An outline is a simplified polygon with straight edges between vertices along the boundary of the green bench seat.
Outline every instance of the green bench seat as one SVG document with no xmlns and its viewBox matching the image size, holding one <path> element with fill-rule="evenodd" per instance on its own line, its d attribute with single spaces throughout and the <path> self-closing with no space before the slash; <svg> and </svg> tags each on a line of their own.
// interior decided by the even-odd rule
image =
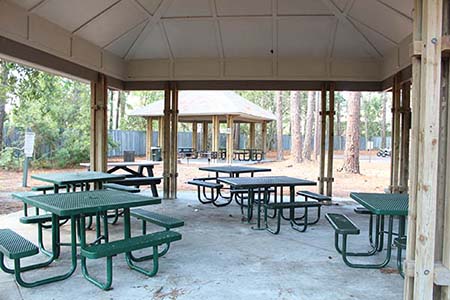
<svg viewBox="0 0 450 300">
<path fill-rule="evenodd" d="M 44 192 L 44 194 L 48 191 L 52 191 L 54 190 L 54 186 L 52 185 L 47 185 L 43 186 L 35 186 L 31 188 L 32 191 L 43 192 Z"/>
<path fill-rule="evenodd" d="M 220 194 L 220 189 L 222 189 L 223 185 L 219 183 L 215 182 L 210 182 L 210 180 L 215 180 L 215 178 L 196 178 L 187 182 L 188 184 L 193 185 L 197 187 L 197 196 L 199 201 L 203 204 L 213 203 L 217 200 Z M 210 189 L 210 192 L 207 196 L 206 189 Z"/>
<path fill-rule="evenodd" d="M 341 234 L 348 235 L 348 234 L 355 235 L 360 234 L 360 229 L 346 216 L 341 214 L 333 213 L 327 213 L 325 216 L 326 218 L 337 234 Z"/>
<path fill-rule="evenodd" d="M 10 259 L 19 259 L 31 256 L 38 254 L 39 250 L 38 247 L 31 242 L 15 232 L 9 229 L 0 229 L 0 252 L 4 255 Z"/>
<path fill-rule="evenodd" d="M 177 232 L 171 231 L 163 231 L 135 237 L 127 239 L 119 240 L 101 244 L 98 244 L 81 248 L 81 256 L 91 259 L 96 259 L 104 257 L 113 256 L 119 254 L 133 251 L 169 243 L 174 241 L 181 240 L 181 234 Z"/>
<path fill-rule="evenodd" d="M 100 244 L 84 246 L 81 249 L 81 260 L 82 272 L 85 278 L 92 283 L 104 290 L 111 289 L 113 273 L 112 257 L 118 254 L 125 253 L 126 262 L 130 268 L 150 277 L 157 274 L 159 266 L 159 261 L 158 246 L 164 244 L 169 244 L 175 241 L 181 240 L 182 236 L 178 233 L 173 231 L 162 231 L 144 235 Z M 97 280 L 89 274 L 86 263 L 87 259 L 97 259 L 105 257 L 107 261 L 106 272 L 106 281 L 103 283 Z M 135 265 L 131 257 L 133 251 L 139 250 L 146 248 L 153 248 L 153 253 L 152 257 L 153 261 L 153 266 L 152 270 L 147 270 L 139 266 Z"/>
<path fill-rule="evenodd" d="M 298 191 L 296 194 L 300 196 L 306 197 L 305 198 L 306 202 L 308 199 L 309 198 L 316 200 L 320 202 L 327 202 L 332 200 L 330 196 L 328 196 L 313 192 L 309 191 Z"/>
<path fill-rule="evenodd" d="M 159 226 L 163 227 L 167 229 L 171 229 L 184 226 L 184 221 L 179 219 L 164 215 L 163 215 L 143 209 L 133 209 L 130 214 L 134 217 L 143 221 L 152 223 Z"/>
<path fill-rule="evenodd" d="M 274 203 L 270 203 L 266 204 L 266 207 L 270 209 L 288 209 L 292 208 L 311 207 L 320 207 L 321 205 L 320 203 L 314 202 L 309 202 L 305 201 L 303 202 L 286 202 L 278 203 L 280 202 Z"/>
<path fill-rule="evenodd" d="M 208 188 L 219 189 L 223 187 L 223 185 L 219 183 L 206 181 L 206 180 L 195 179 L 187 182 L 189 183 L 187 184 L 194 185 L 200 187 L 204 187 Z"/>
<path fill-rule="evenodd" d="M 127 177 L 127 178 L 119 180 L 115 180 L 108 183 L 113 183 L 126 186 L 134 186 L 138 188 L 142 185 L 149 185 L 151 188 L 153 197 L 158 197 L 158 192 L 156 186 L 156 185 L 161 183 L 163 178 L 161 177 Z"/>
<path fill-rule="evenodd" d="M 103 187 L 107 189 L 122 191 L 133 193 L 139 193 L 140 191 L 140 189 L 132 186 L 128 186 L 120 184 L 114 183 L 106 183 L 102 185 L 104 186 Z"/>
<path fill-rule="evenodd" d="M 40 224 L 48 222 L 51 222 L 52 218 L 52 215 L 50 214 L 43 214 L 41 215 L 25 216 L 20 218 L 20 222 L 23 224 Z"/>
</svg>

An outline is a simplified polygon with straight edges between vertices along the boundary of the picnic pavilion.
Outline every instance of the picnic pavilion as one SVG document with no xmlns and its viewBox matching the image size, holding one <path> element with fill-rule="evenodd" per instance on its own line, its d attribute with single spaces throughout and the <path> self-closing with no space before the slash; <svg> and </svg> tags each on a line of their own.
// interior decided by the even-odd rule
<svg viewBox="0 0 450 300">
<path fill-rule="evenodd" d="M 190 123 L 192 126 L 192 147 L 194 151 L 200 150 L 204 152 L 208 151 L 208 126 L 212 122 L 212 139 L 210 151 L 218 153 L 219 147 L 220 123 L 225 123 L 227 128 L 226 132 L 227 136 L 226 143 L 226 159 L 227 163 L 231 163 L 233 159 L 234 141 L 234 123 L 249 123 L 249 139 L 248 148 L 252 149 L 256 148 L 256 124 L 260 124 L 261 149 L 263 154 L 266 154 L 267 140 L 267 123 L 276 119 L 274 114 L 249 101 L 235 93 L 230 91 L 181 91 L 179 95 L 178 112 L 178 122 L 183 123 Z M 153 144 L 153 122 L 156 118 L 158 126 L 158 146 L 163 148 L 164 142 L 164 100 L 160 100 L 144 107 L 136 108 L 127 115 L 134 116 L 145 117 L 147 126 L 146 152 L 148 158 L 151 157 L 151 147 Z M 198 144 L 198 124 L 201 123 L 201 148 L 197 150 Z"/>
<path fill-rule="evenodd" d="M 321 90 L 322 143 L 319 191 L 331 195 L 333 179 L 332 150 L 324 154 L 327 139 L 331 150 L 333 141 L 334 91 L 393 91 L 393 148 L 390 192 L 409 192 L 408 240 L 405 267 L 406 273 L 404 299 L 449 299 L 450 271 L 450 152 L 448 148 L 449 118 L 448 114 L 449 86 L 450 17 L 448 0 L 304 0 L 100 0 L 96 1 L 48 0 L 1 0 L 0 5 L 0 55 L 4 58 L 58 74 L 91 83 L 91 170 L 105 170 L 107 157 L 107 89 L 136 90 L 164 90 L 164 176 L 164 198 L 177 198 L 177 123 L 179 116 L 179 91 L 200 90 Z"/>
</svg>

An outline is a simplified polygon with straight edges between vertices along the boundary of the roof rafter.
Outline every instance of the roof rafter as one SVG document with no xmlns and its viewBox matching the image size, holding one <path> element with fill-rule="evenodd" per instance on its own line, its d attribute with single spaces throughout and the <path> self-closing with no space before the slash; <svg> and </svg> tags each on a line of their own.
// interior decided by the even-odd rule
<svg viewBox="0 0 450 300">
<path fill-rule="evenodd" d="M 218 53 L 220 60 L 220 76 L 224 76 L 224 56 L 225 58 L 223 42 L 220 25 L 219 18 L 217 12 L 217 5 L 215 0 L 210 0 L 209 2 L 212 15 L 212 18 L 214 22 L 217 47 Z"/>
<path fill-rule="evenodd" d="M 376 1 L 389 9 L 393 11 L 397 14 L 401 16 L 406 19 L 412 23 L 413 22 L 413 18 L 404 13 L 388 4 L 381 0 L 376 0 Z"/>
<path fill-rule="evenodd" d="M 72 30 L 72 34 L 75 34 L 84 28 L 89 24 L 115 6 L 121 2 L 123 0 L 118 0 L 109 6 L 93 17 L 81 25 L 73 31 Z"/>
<path fill-rule="evenodd" d="M 271 2 L 272 8 L 272 47 L 271 51 L 272 57 L 272 72 L 273 76 L 277 76 L 278 72 L 278 22 L 277 18 L 278 4 L 278 0 L 272 0 L 272 4 Z"/>
<path fill-rule="evenodd" d="M 123 58 L 127 59 L 131 56 L 134 55 L 137 44 L 138 45 L 149 35 L 151 31 L 154 27 L 161 19 L 161 18 L 170 6 L 172 4 L 173 0 L 162 0 L 162 1 L 158 7 L 153 15 L 152 15 L 148 13 L 148 22 L 144 27 L 140 34 L 138 36 L 135 41 L 129 48 L 126 53 L 127 53 L 125 57 Z"/>
<path fill-rule="evenodd" d="M 43 6 L 44 3 L 48 1 L 49 0 L 42 0 L 36 4 L 27 11 L 31 13 L 32 13 L 37 9 L 42 6 Z"/>
<path fill-rule="evenodd" d="M 355 0 L 352 0 L 350 5 L 347 5 L 345 10 L 343 12 L 330 0 L 321 0 L 334 14 L 339 20 L 341 22 L 349 28 L 357 33 L 356 36 L 363 44 L 371 54 L 375 57 L 382 58 L 383 56 L 382 54 L 376 47 L 367 37 L 364 33 L 360 31 L 356 25 L 348 18 L 348 12 Z"/>
</svg>

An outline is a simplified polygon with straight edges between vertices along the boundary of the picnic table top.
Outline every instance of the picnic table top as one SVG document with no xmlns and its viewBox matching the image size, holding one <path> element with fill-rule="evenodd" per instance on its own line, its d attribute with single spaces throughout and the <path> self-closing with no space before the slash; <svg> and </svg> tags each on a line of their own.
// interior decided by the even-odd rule
<svg viewBox="0 0 450 300">
<path fill-rule="evenodd" d="M 237 188 L 261 188 L 265 187 L 286 186 L 292 187 L 297 186 L 311 186 L 316 185 L 316 182 L 308 180 L 297 178 L 285 176 L 264 176 L 260 177 L 249 177 L 227 178 L 218 178 L 219 182 L 225 183 Z"/>
<path fill-rule="evenodd" d="M 89 214 L 109 210 L 134 207 L 156 204 L 161 204 L 161 199 L 154 197 L 138 195 L 126 192 L 106 190 L 89 191 L 68 193 L 37 195 L 29 195 L 22 193 L 14 193 L 13 197 L 17 198 L 28 204 L 45 210 L 61 217 L 85 214 Z"/>
<path fill-rule="evenodd" d="M 112 180 L 117 180 L 124 179 L 126 175 L 120 174 L 111 174 L 102 172 L 86 171 L 84 172 L 79 172 L 57 173 L 52 173 L 36 174 L 31 176 L 31 178 L 51 183 L 58 185 L 72 184 L 88 182 L 102 182 Z"/>
<path fill-rule="evenodd" d="M 369 210 L 375 214 L 379 215 L 383 215 L 404 216 L 408 215 L 408 201 L 409 197 L 408 194 L 398 194 L 376 193 L 350 193 L 350 197 L 355 200 Z"/>
<path fill-rule="evenodd" d="M 200 167 L 199 170 L 213 172 L 221 173 L 234 174 L 246 173 L 263 172 L 269 172 L 272 170 L 269 168 L 262 168 L 247 166 L 238 166 L 228 165 L 226 166 L 216 166 Z"/>
<path fill-rule="evenodd" d="M 108 161 L 107 166 L 113 167 L 132 166 L 152 166 L 161 164 L 161 162 L 156 161 L 142 160 L 141 161 L 127 162 L 109 162 Z M 90 167 L 90 163 L 80 163 L 80 167 L 81 166 L 89 168 Z"/>
</svg>

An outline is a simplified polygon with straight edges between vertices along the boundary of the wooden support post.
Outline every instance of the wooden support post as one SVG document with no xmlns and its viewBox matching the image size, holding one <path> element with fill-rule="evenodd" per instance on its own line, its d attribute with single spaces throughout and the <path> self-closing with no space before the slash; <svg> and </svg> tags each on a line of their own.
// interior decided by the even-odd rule
<svg viewBox="0 0 450 300">
<path fill-rule="evenodd" d="M 170 138 L 170 146 L 171 144 L 170 153 L 171 158 L 170 167 L 171 180 L 170 183 L 170 192 L 169 199 L 177 199 L 177 186 L 178 172 L 177 168 L 178 162 L 178 105 L 178 90 L 176 84 L 177 83 L 173 83 L 171 89 L 171 115 Z"/>
<path fill-rule="evenodd" d="M 218 153 L 219 147 L 219 142 L 220 128 L 219 117 L 217 116 L 213 116 L 212 119 L 212 140 L 211 151 L 214 152 Z"/>
<path fill-rule="evenodd" d="M 418 181 L 419 168 L 420 164 L 419 162 L 420 128 L 421 119 L 423 118 L 421 109 L 421 67 L 421 56 L 412 56 L 412 77 L 413 81 L 412 90 L 412 112 L 411 119 L 412 123 L 411 138 L 411 142 L 410 165 L 411 171 L 409 175 L 410 181 L 408 216 L 408 234 L 406 252 L 405 257 L 407 262 L 411 264 L 405 263 L 405 266 L 412 264 L 415 260 L 416 234 L 416 228 L 417 224 L 416 220 L 417 210 L 417 195 L 420 185 Z M 413 31 L 413 42 L 419 42 L 422 38 L 421 30 L 422 28 L 422 0 L 415 0 Z M 405 276 L 404 285 L 404 300 L 414 300 L 414 277 Z M 407 267 L 404 272 L 408 272 Z"/>
<path fill-rule="evenodd" d="M 163 151 L 164 143 L 164 117 L 159 117 L 158 120 L 158 147 L 162 148 L 161 149 L 161 151 Z"/>
<path fill-rule="evenodd" d="M 256 133 L 255 127 L 255 123 L 250 123 L 249 126 L 249 148 L 251 149 L 255 149 L 256 141 L 256 136 L 255 131 Z"/>
<path fill-rule="evenodd" d="M 333 169 L 334 147 L 334 126 L 335 104 L 335 84 L 330 82 L 329 87 L 329 103 L 328 126 L 328 153 L 327 170 L 326 193 L 327 196 L 332 196 L 333 174 Z"/>
<path fill-rule="evenodd" d="M 442 238 L 449 238 L 448 232 L 445 236 L 437 236 L 437 225 L 442 226 L 443 216 L 438 210 L 439 206 L 447 200 L 439 192 L 443 189 L 438 185 L 443 182 L 447 185 L 446 181 L 440 181 L 440 154 L 446 145 L 441 138 L 442 119 L 441 100 L 441 89 L 446 88 L 447 92 L 442 94 L 448 101 L 448 89 L 449 79 L 441 77 L 441 45 L 443 13 L 443 5 L 442 0 L 416 0 L 415 6 L 414 41 L 418 40 L 422 42 L 420 62 L 421 66 L 417 68 L 417 60 L 413 58 L 413 85 L 420 84 L 420 88 L 413 88 L 413 99 L 418 100 L 418 104 L 413 104 L 415 108 L 419 104 L 419 112 L 418 121 L 413 124 L 419 128 L 413 130 L 413 141 L 418 143 L 417 151 L 413 149 L 413 164 L 415 168 L 411 170 L 413 180 L 410 192 L 410 219 L 416 214 L 416 229 L 408 232 L 407 261 L 414 261 L 414 280 L 408 279 L 406 283 L 405 299 L 416 299 L 427 300 L 448 298 L 444 289 L 434 285 L 435 269 L 435 262 L 441 258 L 435 255 L 441 251 L 442 243 Z M 411 244 L 411 239 L 415 239 L 415 243 Z M 445 62 L 448 68 L 448 57 Z M 418 11 L 422 14 L 417 18 Z M 417 114 L 413 111 L 415 119 Z M 447 121 L 444 127 L 448 127 Z M 411 249 L 412 244 L 416 247 Z"/>
<path fill-rule="evenodd" d="M 326 122 L 326 101 L 327 97 L 326 92 L 326 87 L 325 82 L 322 86 L 321 95 L 321 110 L 320 114 L 321 122 L 321 136 L 320 140 L 321 144 L 320 151 L 320 158 L 319 183 L 318 187 L 320 195 L 324 193 L 325 160 L 325 156 Z"/>
<path fill-rule="evenodd" d="M 226 152 L 226 163 L 231 164 L 233 159 L 234 143 L 234 119 L 232 115 L 228 115 L 226 116 L 227 122 L 227 133 Z"/>
<path fill-rule="evenodd" d="M 192 147 L 194 151 L 197 151 L 198 145 L 198 123 L 194 121 L 192 124 Z"/>
<path fill-rule="evenodd" d="M 400 155 L 400 99 L 401 93 L 400 95 L 401 88 L 399 80 L 399 76 L 397 73 L 394 77 L 394 82 L 392 92 L 392 138 L 391 145 L 392 143 L 391 164 L 390 189 L 389 189 L 391 193 L 399 193 L 399 177 Z"/>
<path fill-rule="evenodd" d="M 202 151 L 208 151 L 208 122 L 203 122 L 202 125 Z"/>
<path fill-rule="evenodd" d="M 147 117 L 149 118 L 146 118 L 146 157 L 147 160 L 152 160 L 152 157 L 151 148 L 153 144 L 153 120 L 151 117 Z"/>
<path fill-rule="evenodd" d="M 107 89 L 107 85 L 106 76 L 103 74 L 99 74 L 96 81 L 91 82 L 91 130 L 90 159 L 91 171 L 97 171 L 106 172 L 107 162 Z"/>
<path fill-rule="evenodd" d="M 170 132 L 171 110 L 170 106 L 171 102 L 171 90 L 168 85 L 164 92 L 164 108 L 163 127 L 160 128 L 163 133 L 163 145 L 162 149 L 163 159 L 163 181 L 164 199 L 170 199 L 170 185 L 171 177 L 170 170 L 171 172 L 170 163 L 171 160 L 170 155 Z"/>
<path fill-rule="evenodd" d="M 410 138 L 411 118 L 410 95 L 411 84 L 410 82 L 407 82 L 402 85 L 402 92 L 401 115 L 401 135 L 400 158 L 400 169 L 399 188 L 399 192 L 403 193 L 408 191 L 409 165 Z"/>
<path fill-rule="evenodd" d="M 262 144 L 263 158 L 264 159 L 266 158 L 267 150 L 267 121 L 263 121 L 261 125 Z"/>
</svg>

